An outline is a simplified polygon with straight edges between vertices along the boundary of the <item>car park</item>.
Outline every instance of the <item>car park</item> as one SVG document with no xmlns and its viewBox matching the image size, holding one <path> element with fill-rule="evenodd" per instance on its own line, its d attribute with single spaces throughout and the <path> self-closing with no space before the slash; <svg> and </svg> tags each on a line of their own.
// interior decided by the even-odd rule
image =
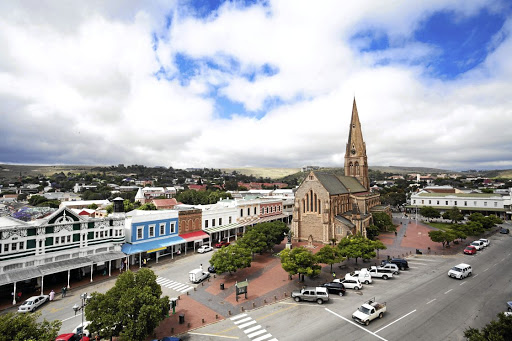
<svg viewBox="0 0 512 341">
<path fill-rule="evenodd" d="M 329 300 L 329 296 L 327 288 L 323 287 L 303 287 L 300 291 L 296 290 L 297 291 L 292 291 L 291 297 L 297 302 L 304 301 L 315 301 L 319 304 L 323 304 Z"/>
<path fill-rule="evenodd" d="M 501 228 L 500 231 L 501 234 L 509 234 L 509 229 L 507 228 Z"/>
<path fill-rule="evenodd" d="M 477 251 L 476 247 L 472 246 L 473 245 L 468 245 L 464 250 L 463 252 L 464 254 L 473 255 L 477 253 Z"/>
<path fill-rule="evenodd" d="M 474 246 L 478 251 L 482 250 L 484 247 L 484 243 L 482 241 L 478 240 L 474 241 L 470 244 L 470 245 Z"/>
<path fill-rule="evenodd" d="M 346 289 L 350 289 L 359 290 L 363 288 L 363 286 L 359 280 L 360 279 L 354 278 L 347 278 L 343 279 L 336 279 L 332 281 L 335 282 L 342 283 Z"/>
<path fill-rule="evenodd" d="M 472 269 L 471 265 L 463 263 L 461 263 L 451 268 L 448 272 L 448 276 L 454 278 L 462 280 L 463 278 L 468 277 L 472 275 Z"/>
<path fill-rule="evenodd" d="M 198 253 L 203 253 L 208 252 L 213 250 L 213 248 L 211 246 L 207 245 L 204 245 L 200 246 L 197 250 Z"/>
<path fill-rule="evenodd" d="M 490 241 L 488 239 L 482 238 L 478 240 L 482 241 L 480 242 L 483 242 L 485 248 L 486 247 L 490 245 Z"/>
<path fill-rule="evenodd" d="M 228 246 L 231 244 L 227 241 L 222 241 L 220 242 L 215 244 L 216 249 L 217 248 L 220 248 L 224 246 Z"/>
<path fill-rule="evenodd" d="M 320 286 L 323 287 L 327 288 L 328 292 L 328 293 L 333 294 L 340 295 L 338 296 L 343 296 L 346 294 L 346 290 L 343 284 L 338 282 L 328 282 L 330 283 L 325 283 Z"/>
<path fill-rule="evenodd" d="M 38 296 L 33 296 L 27 299 L 23 304 L 19 306 L 18 311 L 20 313 L 33 312 L 40 306 L 49 300 L 49 295 L 40 295 Z"/>
<path fill-rule="evenodd" d="M 398 266 L 399 270 L 405 270 L 409 268 L 407 260 L 400 258 L 392 258 L 388 260 L 383 260 L 381 263 L 381 265 L 388 263 L 396 264 Z"/>
<path fill-rule="evenodd" d="M 65 333 L 67 334 L 62 334 L 58 336 L 55 340 L 56 341 L 90 341 L 90 338 L 85 336 L 81 337 L 80 335 L 73 333 Z"/>
</svg>

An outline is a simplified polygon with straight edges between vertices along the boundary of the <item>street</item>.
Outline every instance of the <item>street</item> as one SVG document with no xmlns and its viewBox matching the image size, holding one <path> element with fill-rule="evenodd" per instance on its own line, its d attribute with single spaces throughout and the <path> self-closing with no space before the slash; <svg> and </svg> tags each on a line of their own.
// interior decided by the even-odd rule
<svg viewBox="0 0 512 341">
<path fill-rule="evenodd" d="M 264 340 L 360 340 L 463 340 L 463 331 L 469 327 L 481 328 L 505 309 L 505 301 L 512 297 L 512 262 L 510 246 L 512 242 L 510 235 L 496 234 L 490 238 L 491 245 L 474 256 L 460 254 L 452 256 L 439 256 L 417 255 L 408 258 L 410 269 L 387 281 L 376 279 L 372 285 L 366 285 L 360 293 L 347 289 L 348 295 L 341 297 L 330 295 L 331 299 L 329 303 L 322 305 L 306 302 L 297 303 L 289 299 L 245 313 L 242 317 L 234 316 L 223 321 L 197 329 L 188 333 L 183 340 L 211 340 L 234 339 L 259 341 Z M 381 320 L 374 320 L 367 328 L 352 321 L 351 314 L 365 301 L 374 297 L 379 301 L 387 302 L 387 312 Z M 470 264 L 473 268 L 473 276 L 460 280 L 449 278 L 446 273 L 453 266 L 462 262 Z M 236 322 L 244 318 L 243 324 Z"/>
</svg>

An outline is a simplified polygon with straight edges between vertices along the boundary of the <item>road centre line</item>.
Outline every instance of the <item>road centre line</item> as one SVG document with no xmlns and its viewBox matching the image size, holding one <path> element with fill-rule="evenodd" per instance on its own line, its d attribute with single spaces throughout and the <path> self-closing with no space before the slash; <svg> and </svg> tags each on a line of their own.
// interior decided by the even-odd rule
<svg viewBox="0 0 512 341">
<path fill-rule="evenodd" d="M 384 341 L 389 341 L 384 338 L 374 333 L 354 322 L 338 314 L 327 308 L 325 308 L 325 310 L 338 317 L 342 319 L 367 332 Z"/>
<path fill-rule="evenodd" d="M 474 278 L 478 276 L 479 275 L 477 274 L 472 277 Z"/>
<path fill-rule="evenodd" d="M 208 336 L 219 337 L 224 338 L 235 339 L 239 339 L 239 337 L 230 336 L 220 335 L 219 334 L 203 333 L 189 332 L 187 333 L 191 335 Z"/>
<path fill-rule="evenodd" d="M 489 270 L 489 268 L 487 268 L 483 271 L 485 272 Z"/>
<path fill-rule="evenodd" d="M 406 317 L 411 314 L 415 312 L 416 310 L 416 309 L 412 311 L 401 317 L 385 326 L 374 332 L 377 333 L 391 325 Z"/>
<path fill-rule="evenodd" d="M 466 281 L 463 281 L 463 282 L 458 285 L 462 285 L 466 283 Z"/>
<path fill-rule="evenodd" d="M 73 318 L 77 317 L 78 316 L 82 316 L 79 314 L 77 315 L 75 315 L 65 319 L 64 319 L 60 321 L 64 322 Z"/>
<path fill-rule="evenodd" d="M 437 299 L 433 299 L 428 302 L 425 304 L 429 304 L 436 300 Z"/>
<path fill-rule="evenodd" d="M 443 294 L 446 294 L 453 290 L 454 289 L 451 289 L 447 291 Z"/>
</svg>

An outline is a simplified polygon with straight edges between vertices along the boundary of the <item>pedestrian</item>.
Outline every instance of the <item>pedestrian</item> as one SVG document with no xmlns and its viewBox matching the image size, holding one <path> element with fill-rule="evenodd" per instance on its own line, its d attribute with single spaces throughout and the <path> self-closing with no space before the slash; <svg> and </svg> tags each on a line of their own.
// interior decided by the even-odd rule
<svg viewBox="0 0 512 341">
<path fill-rule="evenodd" d="M 62 298 L 64 298 L 66 294 L 66 287 L 65 286 L 63 287 L 62 288 L 61 290 Z"/>
<path fill-rule="evenodd" d="M 17 297 L 18 301 L 21 301 L 22 293 L 20 290 L 17 294 Z"/>
<path fill-rule="evenodd" d="M 142 263 L 143 267 L 146 267 L 147 263 L 147 262 L 146 258 L 143 258 L 143 265 Z"/>
<path fill-rule="evenodd" d="M 397 231 L 393 232 L 395 233 L 395 236 L 397 236 Z"/>
<path fill-rule="evenodd" d="M 333 279 L 336 279 L 336 275 L 334 271 L 332 274 L 333 275 Z"/>
<path fill-rule="evenodd" d="M 55 293 L 53 289 L 52 289 L 49 295 L 49 300 L 52 301 L 54 300 Z"/>
<path fill-rule="evenodd" d="M 124 258 L 121 263 L 120 270 L 121 273 L 124 269 L 124 265 L 125 263 Z"/>
</svg>

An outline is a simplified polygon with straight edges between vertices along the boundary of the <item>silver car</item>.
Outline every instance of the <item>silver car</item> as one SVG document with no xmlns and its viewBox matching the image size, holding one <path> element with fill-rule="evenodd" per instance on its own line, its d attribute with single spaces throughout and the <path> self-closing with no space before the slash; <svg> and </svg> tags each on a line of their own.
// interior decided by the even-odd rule
<svg viewBox="0 0 512 341">
<path fill-rule="evenodd" d="M 40 306 L 49 300 L 49 296 L 47 295 L 41 295 L 37 296 L 33 296 L 27 299 L 23 304 L 19 306 L 18 311 L 20 313 L 33 312 Z"/>
</svg>

